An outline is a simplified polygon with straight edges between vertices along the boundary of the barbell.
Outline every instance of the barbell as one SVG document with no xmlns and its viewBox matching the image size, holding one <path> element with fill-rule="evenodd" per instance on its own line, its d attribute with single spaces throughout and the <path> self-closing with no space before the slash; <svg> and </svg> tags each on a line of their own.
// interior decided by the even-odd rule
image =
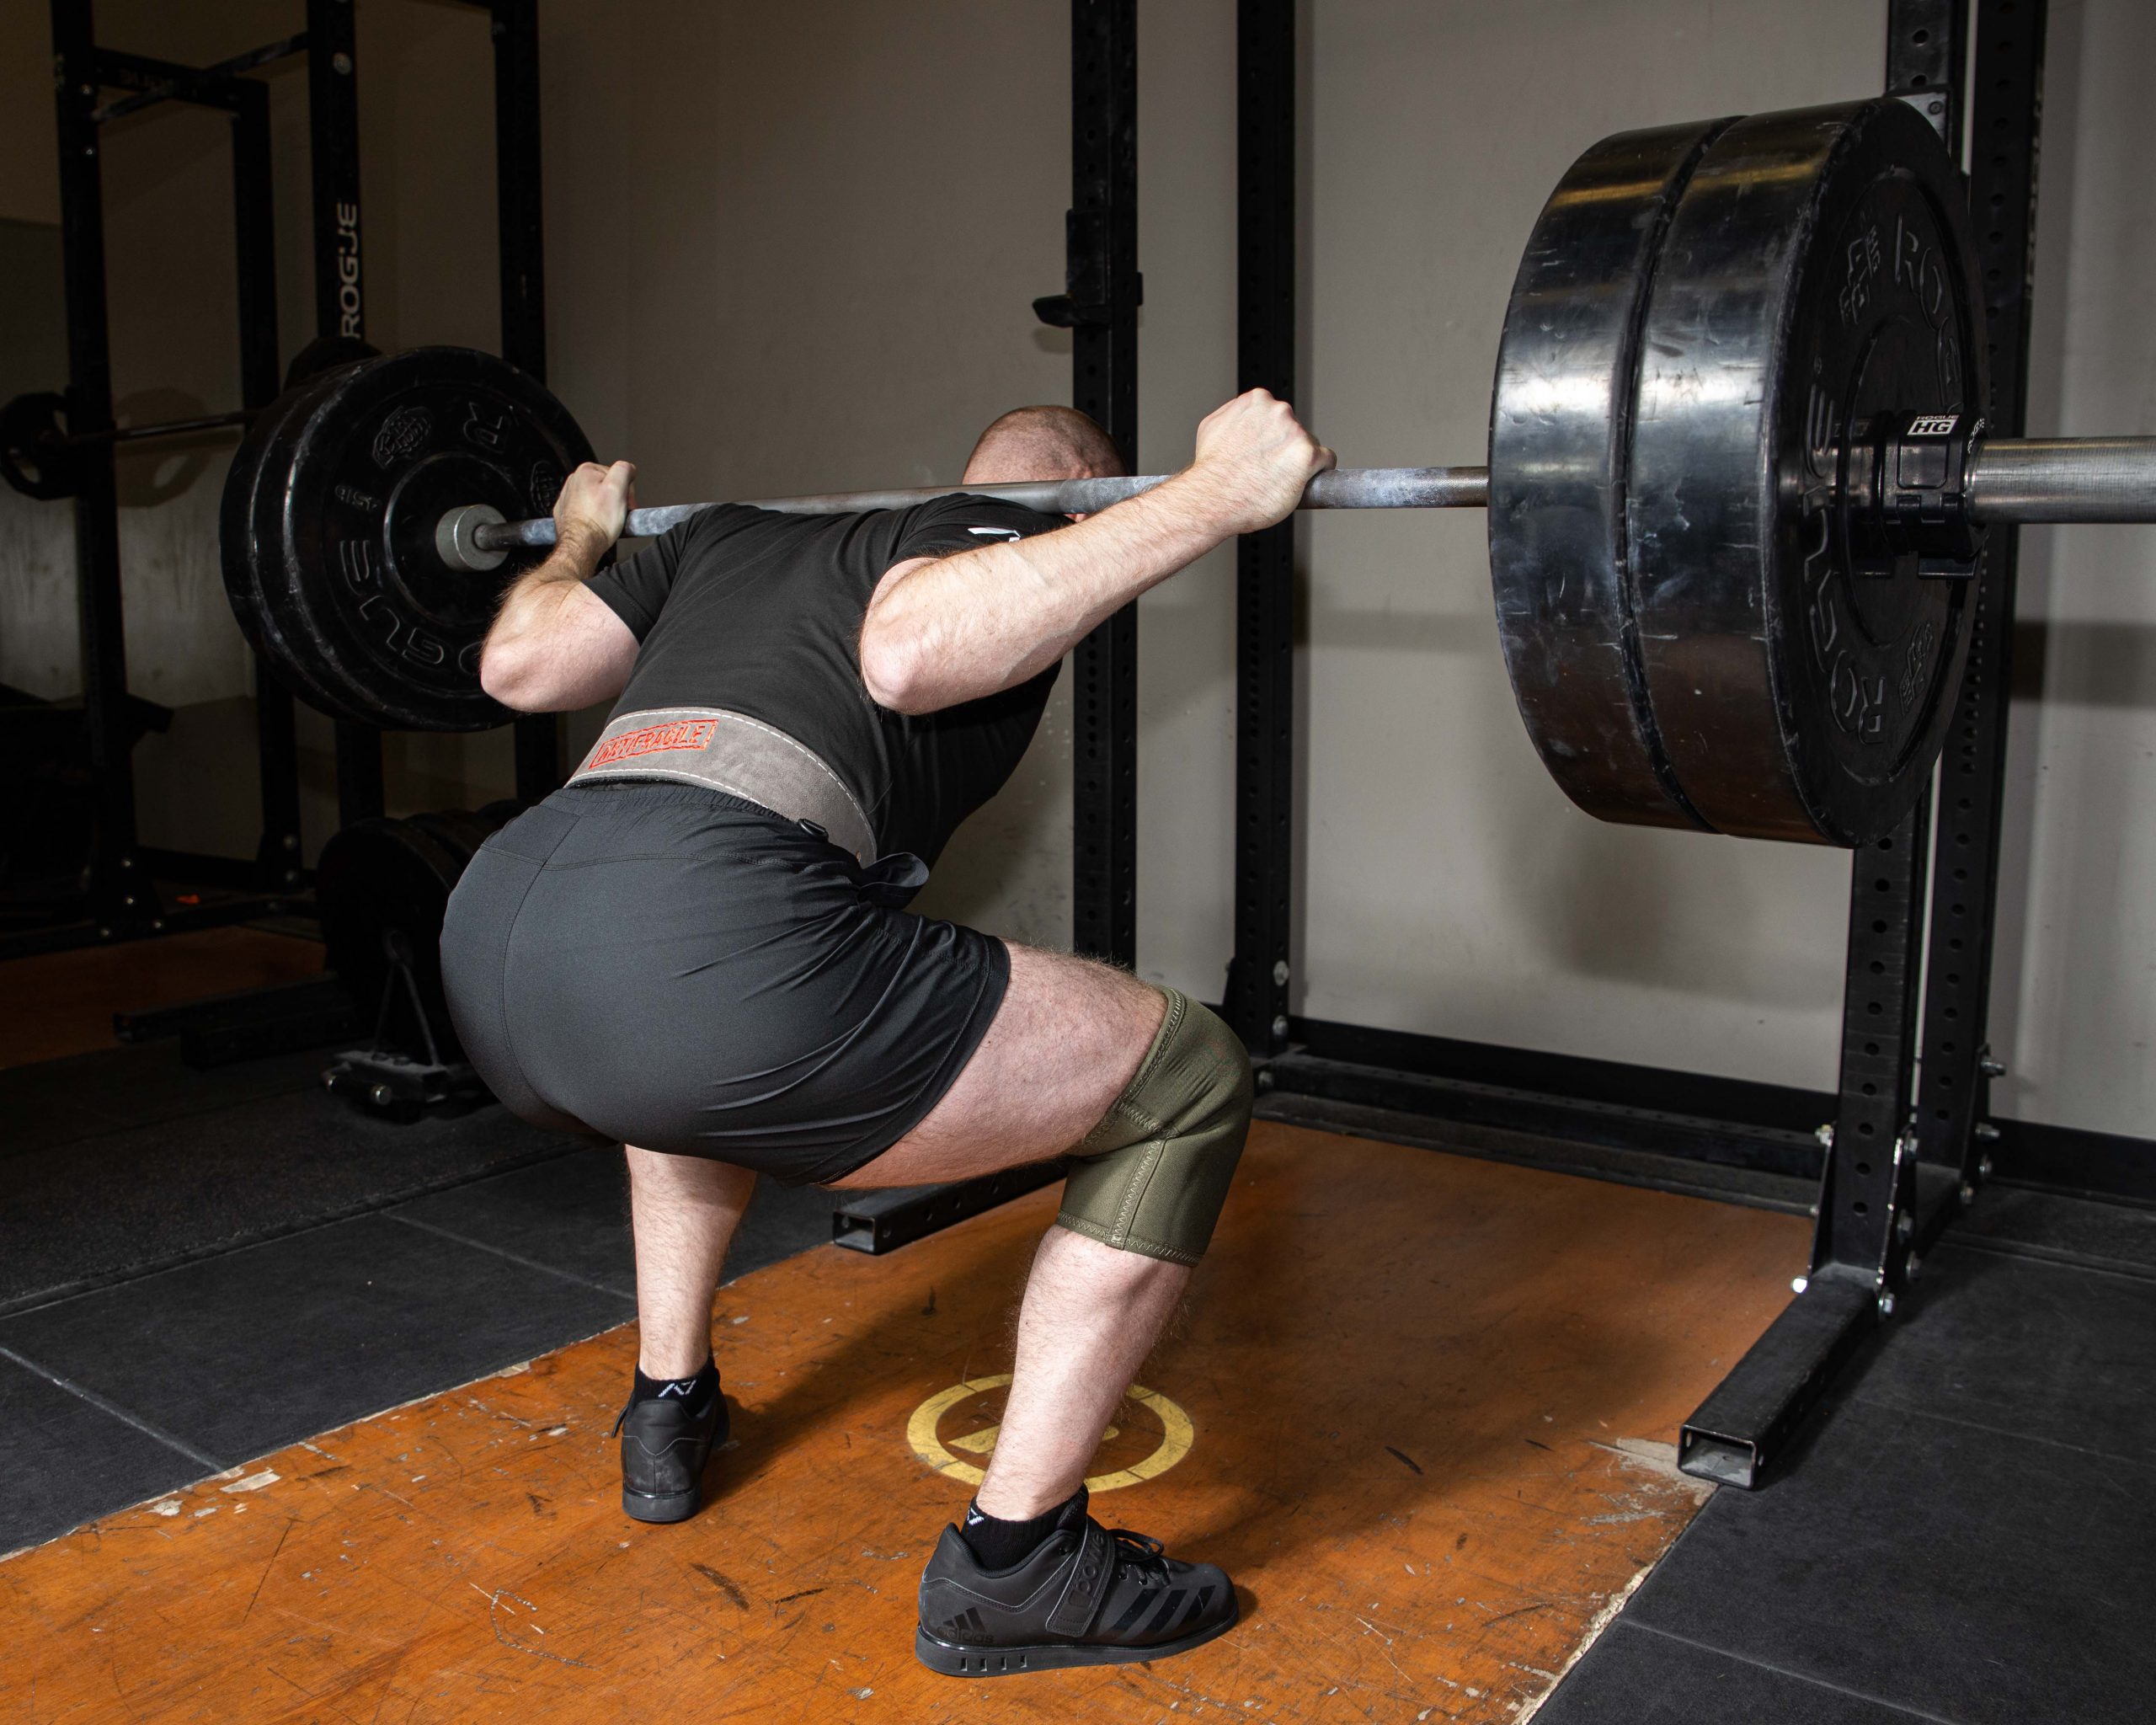
<svg viewBox="0 0 2156 1725">
<path fill-rule="evenodd" d="M 34 392 L 14 397 L 0 408 L 0 480 L 21 494 L 42 501 L 72 497 L 82 487 L 74 462 L 77 451 L 102 445 L 113 446 L 164 437 L 185 437 L 244 427 L 254 416 L 246 410 L 205 414 L 80 433 L 67 430 L 66 398 L 55 392 Z"/>
<path fill-rule="evenodd" d="M 23 494 L 43 501 L 76 496 L 82 488 L 81 460 L 85 452 L 166 438 L 187 438 L 248 427 L 257 417 L 255 409 L 243 409 L 81 431 L 71 430 L 67 398 L 56 392 L 31 392 L 16 396 L 0 407 L 0 480 Z M 335 336 L 312 339 L 294 356 L 283 379 L 286 389 L 333 366 L 379 355 L 379 350 L 355 338 Z"/>
<path fill-rule="evenodd" d="M 1980 526 L 1996 522 L 2134 523 L 2156 521 L 2156 437 L 1999 440 L 1984 437 L 1981 420 L 1961 430 L 1968 519 Z M 1046 514 L 1097 512 L 1150 490 L 1175 475 L 1147 475 L 862 490 L 746 500 L 740 505 L 782 513 L 833 514 L 908 508 L 953 494 L 986 495 Z M 1377 509 L 1481 508 L 1488 504 L 1490 468 L 1475 466 L 1334 469 L 1314 478 L 1294 506 L 1299 511 Z M 511 551 L 555 546 L 558 526 L 551 515 L 506 522 L 487 505 L 471 505 L 449 512 L 437 526 L 437 548 L 446 563 L 478 574 L 494 569 Z M 715 505 L 705 502 L 633 508 L 625 516 L 625 537 L 659 536 Z M 1896 453 L 1919 441 L 1904 437 Z"/>
<path fill-rule="evenodd" d="M 1998 522 L 2156 520 L 2156 439 L 2003 440 L 1984 435 L 1986 350 L 1977 270 L 1960 177 L 1932 128 L 1903 102 L 1884 99 L 1619 134 L 1592 147 L 1566 172 L 1534 223 L 1507 310 L 1492 402 L 1487 466 L 1346 469 L 1315 479 L 1304 509 L 1486 507 L 1498 630 L 1516 702 L 1545 766 L 1579 807 L 1612 821 L 1854 846 L 1887 833 L 1919 795 L 1944 742 L 1979 603 L 1976 575 L 1986 526 Z M 438 347 L 357 361 L 299 384 L 257 419 L 234 462 L 222 501 L 223 573 L 242 626 L 305 698 L 335 716 L 401 728 L 473 730 L 508 717 L 478 686 L 478 657 L 500 590 L 554 541 L 549 510 L 566 473 L 592 453 L 575 420 L 539 383 L 489 355 Z M 756 499 L 757 508 L 828 513 L 905 507 L 964 489 L 1049 512 L 1095 512 L 1162 482 L 1143 476 Z M 630 535 L 662 533 L 709 504 L 635 510 Z"/>
</svg>

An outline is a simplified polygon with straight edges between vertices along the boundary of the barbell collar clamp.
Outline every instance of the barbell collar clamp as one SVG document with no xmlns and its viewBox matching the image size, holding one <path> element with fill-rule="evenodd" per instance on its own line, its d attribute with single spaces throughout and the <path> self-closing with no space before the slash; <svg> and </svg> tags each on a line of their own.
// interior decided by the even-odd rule
<svg viewBox="0 0 2156 1725">
<path fill-rule="evenodd" d="M 1984 531 L 1970 515 L 1967 494 L 1970 463 L 1986 431 L 1983 420 L 1957 413 L 1915 414 L 1901 413 L 1882 416 L 1870 446 L 1852 450 L 1848 465 L 1848 498 L 1855 567 L 1863 574 L 1973 577 Z"/>
</svg>

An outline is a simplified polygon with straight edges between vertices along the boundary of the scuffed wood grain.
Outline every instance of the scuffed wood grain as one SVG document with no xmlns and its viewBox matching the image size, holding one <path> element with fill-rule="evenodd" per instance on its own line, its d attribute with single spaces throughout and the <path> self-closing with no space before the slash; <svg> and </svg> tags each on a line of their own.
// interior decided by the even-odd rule
<svg viewBox="0 0 2156 1725">
<path fill-rule="evenodd" d="M 1779 1310 L 1807 1240 L 1799 1219 L 1268 1124 L 1260 1125 L 1188 1311 L 1142 1376 L 1190 1415 L 1194 1447 L 1165 1474 L 1097 1499 L 1097 1513 L 1228 1567 L 1244 1591 L 1244 1622 L 1205 1650 L 1163 1663 L 969 1685 L 918 1668 L 910 1648 L 919 1566 L 967 1489 L 925 1467 L 905 1440 L 909 1416 L 936 1391 L 1008 1369 L 1011 1316 L 1033 1244 L 1054 1210 L 1046 1191 L 883 1259 L 822 1249 L 723 1289 L 714 1323 L 736 1437 L 707 1481 L 713 1502 L 688 1524 L 648 1528 L 622 1518 L 610 1427 L 635 1354 L 632 1327 L 328 1434 L 0 1562 L 0 1717 L 29 1721 L 520 1721 L 670 1717 L 894 1720 L 1236 1718 L 1515 1721 L 1533 1706 L 1614 1602 L 1668 1546 L 1700 1501 L 1658 1446 Z M 1147 1446 L 1147 1411 L 1128 1403 L 1118 1445 Z"/>
</svg>

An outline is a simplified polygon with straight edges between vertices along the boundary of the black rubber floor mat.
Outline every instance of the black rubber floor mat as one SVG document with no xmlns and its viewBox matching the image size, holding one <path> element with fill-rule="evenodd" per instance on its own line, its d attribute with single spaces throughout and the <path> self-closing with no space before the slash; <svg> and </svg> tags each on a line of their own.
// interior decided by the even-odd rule
<svg viewBox="0 0 2156 1725">
<path fill-rule="evenodd" d="M 270 1071 L 189 1074 L 168 1085 L 154 1061 L 146 1072 L 99 1055 L 36 1070 L 48 1073 L 28 1147 L 20 1147 L 9 1117 L 10 1154 L 0 1155 L 7 1202 L 0 1207 L 0 1312 L 11 1311 L 346 1216 L 584 1147 L 577 1142 L 527 1126 L 496 1106 L 462 1116 L 401 1124 L 365 1116 L 318 1088 L 313 1059 L 260 1063 Z M 75 1067 L 81 1097 L 50 1081 L 58 1067 Z M 157 1055 L 151 1048 L 119 1051 L 123 1055 Z M 131 1108 L 141 1124 L 120 1124 Z"/>
<path fill-rule="evenodd" d="M 2156 1285 L 2143 1275 L 2015 1256 L 2004 1247 L 2032 1240 L 2068 1252 L 2091 1240 L 2090 1218 L 1996 1211 L 1984 1239 L 1940 1247 L 1895 1319 L 1873 1338 L 1806 1432 L 1790 1465 L 1763 1491 L 1719 1491 L 1641 1588 L 1616 1623 L 1536 1716 L 1553 1725 L 1700 1718 L 1871 1723 L 1879 1706 L 1955 1725 L 2026 1725 L 2026 1721 L 2145 1718 L 2156 1678 L 2147 1602 L 2156 1589 Z M 2092 1232 L 2108 1253 L 2127 1256 L 2131 1232 L 2107 1227 Z"/>
</svg>

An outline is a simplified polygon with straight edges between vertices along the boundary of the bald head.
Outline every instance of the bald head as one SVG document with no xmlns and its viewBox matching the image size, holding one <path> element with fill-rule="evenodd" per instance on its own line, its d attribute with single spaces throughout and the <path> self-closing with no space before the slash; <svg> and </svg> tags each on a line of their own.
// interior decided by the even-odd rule
<svg viewBox="0 0 2156 1725">
<path fill-rule="evenodd" d="M 1121 475 L 1125 471 L 1113 441 L 1093 419 L 1073 409 L 1056 404 L 1017 408 L 999 417 L 982 434 L 973 450 L 963 477 L 964 483 L 980 484 Z"/>
</svg>

